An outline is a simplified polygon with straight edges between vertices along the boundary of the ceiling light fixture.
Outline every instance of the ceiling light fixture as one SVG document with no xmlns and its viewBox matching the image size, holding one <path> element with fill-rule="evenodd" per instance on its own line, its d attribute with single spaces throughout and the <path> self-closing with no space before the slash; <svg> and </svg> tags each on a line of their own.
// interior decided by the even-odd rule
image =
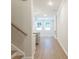
<svg viewBox="0 0 79 59">
<path fill-rule="evenodd" d="M 52 1 L 49 1 L 48 4 L 50 6 L 54 5 L 53 4 Z"/>
<path fill-rule="evenodd" d="M 44 14 L 44 18 L 45 17 L 48 15 Z"/>
</svg>

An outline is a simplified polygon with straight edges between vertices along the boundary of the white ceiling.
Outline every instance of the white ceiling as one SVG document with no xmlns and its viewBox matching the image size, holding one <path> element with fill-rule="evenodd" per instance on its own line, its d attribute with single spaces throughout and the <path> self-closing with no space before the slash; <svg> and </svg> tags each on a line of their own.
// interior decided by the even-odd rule
<svg viewBox="0 0 79 59">
<path fill-rule="evenodd" d="M 60 5 L 62 0 L 51 0 L 53 4 L 52 6 L 49 6 L 48 3 L 50 0 L 33 0 L 33 4 L 34 10 L 33 8 L 34 14 L 39 15 L 45 15 L 43 14 L 51 15 L 56 14 L 57 11 L 59 6 Z"/>
</svg>

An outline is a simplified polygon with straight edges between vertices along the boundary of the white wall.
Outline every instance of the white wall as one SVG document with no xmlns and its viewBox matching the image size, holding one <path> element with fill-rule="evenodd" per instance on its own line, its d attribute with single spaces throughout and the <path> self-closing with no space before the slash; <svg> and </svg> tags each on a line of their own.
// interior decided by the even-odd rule
<svg viewBox="0 0 79 59">
<path fill-rule="evenodd" d="M 60 44 L 64 50 L 67 55 L 68 53 L 68 27 L 67 29 L 68 25 L 68 17 L 67 12 L 68 14 L 67 8 L 68 10 L 67 4 L 68 6 L 67 1 L 66 1 L 62 2 L 62 3 L 58 11 L 57 16 L 57 38 Z"/>
<path fill-rule="evenodd" d="M 12 3 L 11 7 L 12 15 L 11 19 L 12 17 L 12 23 L 22 30 L 24 32 L 28 34 L 28 36 L 27 37 L 19 38 L 20 43 L 19 41 L 20 45 L 18 45 L 18 46 L 22 45 L 23 47 L 22 43 L 23 43 L 24 40 L 24 50 L 26 56 L 28 57 L 32 56 L 32 36 L 31 38 L 32 34 L 32 25 L 31 21 L 32 23 L 31 12 L 31 0 L 21 1 L 23 0 L 12 0 L 11 3 L 12 1 L 11 5 Z M 15 40 L 17 41 L 18 36 L 17 34 L 15 34 L 19 32 L 15 32 L 14 35 L 17 35 L 17 36 L 13 36 L 16 38 L 12 40 Z M 14 29 L 13 30 L 14 32 Z M 20 32 L 20 34 L 21 34 L 21 33 Z M 21 36 L 20 35 L 20 37 L 21 37 Z M 23 38 L 23 41 L 22 40 Z"/>
<path fill-rule="evenodd" d="M 12 5 L 11 5 L 11 10 L 12 10 L 12 17 L 11 18 L 12 18 L 12 23 L 19 27 L 21 30 L 23 30 L 24 32 L 29 34 L 30 32 L 29 32 L 31 30 L 30 28 L 31 28 L 31 23 L 30 23 L 31 22 L 31 0 L 23 1 L 22 0 L 13 0 L 11 1 L 12 3 L 11 3 Z M 30 24 L 29 23 L 30 23 Z M 28 28 L 27 28 L 28 27 Z"/>
</svg>

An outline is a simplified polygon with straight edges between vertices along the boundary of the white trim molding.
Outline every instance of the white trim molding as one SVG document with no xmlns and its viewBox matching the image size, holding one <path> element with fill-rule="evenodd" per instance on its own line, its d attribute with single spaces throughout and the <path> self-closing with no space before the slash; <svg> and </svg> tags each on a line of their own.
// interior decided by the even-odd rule
<svg viewBox="0 0 79 59">
<path fill-rule="evenodd" d="M 64 52 L 65 52 L 66 56 L 68 56 L 68 52 L 66 50 L 63 46 L 63 45 L 60 41 L 60 39 L 59 41 L 57 37 L 56 41 L 57 40 Z"/>
<path fill-rule="evenodd" d="M 13 47 L 19 52 L 23 55 L 25 56 L 24 52 L 12 43 L 11 46 Z"/>
</svg>

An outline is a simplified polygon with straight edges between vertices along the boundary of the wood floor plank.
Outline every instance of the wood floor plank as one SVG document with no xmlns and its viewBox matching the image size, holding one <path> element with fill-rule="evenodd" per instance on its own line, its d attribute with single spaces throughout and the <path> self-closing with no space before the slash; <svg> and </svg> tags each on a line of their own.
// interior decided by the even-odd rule
<svg viewBox="0 0 79 59">
<path fill-rule="evenodd" d="M 56 39 L 52 38 L 43 37 L 42 39 L 41 37 L 39 44 L 36 48 L 35 59 L 67 59 L 67 56 L 66 55 L 60 46 Z"/>
</svg>

